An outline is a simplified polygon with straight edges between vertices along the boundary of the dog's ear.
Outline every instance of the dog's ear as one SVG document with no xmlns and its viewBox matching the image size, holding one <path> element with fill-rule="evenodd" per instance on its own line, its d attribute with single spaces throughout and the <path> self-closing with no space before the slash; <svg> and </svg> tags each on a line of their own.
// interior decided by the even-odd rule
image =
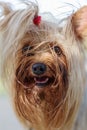
<svg viewBox="0 0 87 130">
<path fill-rule="evenodd" d="M 80 8 L 77 12 L 72 15 L 72 25 L 74 29 L 75 33 L 76 34 L 78 38 L 85 39 L 87 36 L 87 6 L 83 6 L 85 7 Z"/>
</svg>

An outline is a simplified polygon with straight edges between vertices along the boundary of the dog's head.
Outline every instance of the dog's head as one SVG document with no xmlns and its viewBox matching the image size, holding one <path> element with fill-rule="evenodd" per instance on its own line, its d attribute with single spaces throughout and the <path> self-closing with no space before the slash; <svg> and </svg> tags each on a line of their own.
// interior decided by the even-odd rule
<svg viewBox="0 0 87 130">
<path fill-rule="evenodd" d="M 2 78 L 6 80 L 9 84 L 11 86 L 11 90 L 14 101 L 15 108 L 17 113 L 19 117 L 25 124 L 29 125 L 30 122 L 37 129 L 41 129 L 43 128 L 48 130 L 52 127 L 64 127 L 69 128 L 72 123 L 78 107 L 80 101 L 83 88 L 84 76 L 83 50 L 82 39 L 83 41 L 83 33 L 79 33 L 79 29 L 82 24 L 82 21 L 80 25 L 77 21 L 81 17 L 74 14 L 69 20 L 67 26 L 60 30 L 57 24 L 49 22 L 43 20 L 43 16 L 38 26 L 33 21 L 36 16 L 37 16 L 38 12 L 38 8 L 36 4 L 32 3 L 27 3 L 26 9 L 22 9 L 14 11 L 5 4 L 1 3 L 3 5 L 5 14 L 1 19 L 0 27 L 1 35 L 1 41 L 0 45 L 1 49 L 2 67 Z"/>
</svg>

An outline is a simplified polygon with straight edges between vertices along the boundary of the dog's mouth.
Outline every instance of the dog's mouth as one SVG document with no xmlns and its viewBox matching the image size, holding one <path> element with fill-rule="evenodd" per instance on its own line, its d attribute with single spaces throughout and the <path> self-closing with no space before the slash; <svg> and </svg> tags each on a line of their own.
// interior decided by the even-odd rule
<svg viewBox="0 0 87 130">
<path fill-rule="evenodd" d="M 36 86 L 43 87 L 44 87 L 54 82 L 54 78 L 52 77 L 43 76 L 41 77 L 34 77 L 34 81 Z"/>
</svg>

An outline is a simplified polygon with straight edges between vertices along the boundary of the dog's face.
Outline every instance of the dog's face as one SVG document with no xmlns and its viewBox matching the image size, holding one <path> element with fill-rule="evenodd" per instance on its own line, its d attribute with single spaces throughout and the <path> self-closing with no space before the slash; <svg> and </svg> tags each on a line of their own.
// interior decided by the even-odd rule
<svg viewBox="0 0 87 130">
<path fill-rule="evenodd" d="M 11 92 L 13 92 L 13 98 L 16 111 L 19 117 L 28 126 L 30 122 L 37 130 L 45 129 L 50 130 L 51 127 L 55 127 L 59 128 L 60 126 L 66 128 L 70 128 L 74 119 L 78 106 L 80 102 L 80 98 L 82 93 L 82 87 L 84 80 L 83 54 L 81 42 L 82 42 L 82 34 L 78 34 L 78 28 L 73 27 L 75 26 L 77 21 L 75 17 L 72 17 L 65 29 L 60 32 L 58 25 L 42 21 L 39 26 L 34 25 L 33 20 L 34 14 L 36 10 L 31 11 L 29 7 L 29 9 L 25 11 L 24 10 L 20 11 L 12 11 L 1 21 L 2 35 L 2 41 L 3 45 L 1 50 L 3 55 L 3 69 L 4 75 L 6 75 L 10 82 L 11 88 Z M 34 4 L 30 7 L 35 6 Z"/>
<path fill-rule="evenodd" d="M 16 77 L 15 82 L 15 89 L 18 96 L 17 98 L 18 102 L 18 105 L 22 108 L 20 108 L 23 113 L 22 113 L 25 118 L 32 122 L 37 122 L 38 119 L 34 116 L 32 116 L 32 113 L 35 113 L 35 116 L 38 112 L 38 117 L 41 118 L 40 115 L 41 117 L 43 112 L 46 119 L 47 119 L 47 123 L 55 116 L 54 113 L 61 105 L 64 101 L 68 87 L 68 65 L 64 47 L 55 37 L 55 42 L 54 40 L 50 42 L 50 41 L 52 37 L 50 31 L 51 30 L 47 31 L 47 30 L 41 31 L 41 29 L 38 29 L 38 35 L 34 30 L 30 30 L 32 31 L 26 33 L 23 38 L 20 42 L 20 46 L 16 53 L 16 66 L 15 73 Z M 21 98 L 23 98 L 23 102 L 21 102 Z M 39 119 L 39 123 L 40 121 L 42 119 Z M 49 38 L 49 40 L 45 40 Z M 63 114 L 63 113 L 64 112 L 60 113 Z M 52 115 L 52 117 L 49 116 Z"/>
</svg>

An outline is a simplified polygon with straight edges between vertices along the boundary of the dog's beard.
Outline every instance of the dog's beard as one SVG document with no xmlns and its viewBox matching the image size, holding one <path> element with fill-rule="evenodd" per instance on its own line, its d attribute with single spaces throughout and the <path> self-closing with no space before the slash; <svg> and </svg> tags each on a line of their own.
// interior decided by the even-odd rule
<svg viewBox="0 0 87 130">
<path fill-rule="evenodd" d="M 59 59 L 56 65 L 50 62 L 46 62 L 47 70 L 43 75 L 37 76 L 31 72 L 31 67 L 34 61 L 32 61 L 32 58 L 25 60 L 22 58 L 19 65 L 17 66 L 16 73 L 15 85 L 15 89 L 16 97 L 15 95 L 16 100 L 16 104 L 15 106 L 18 113 L 20 117 L 34 124 L 38 124 L 43 122 L 46 127 L 52 125 L 50 126 L 56 127 L 60 126 L 64 119 L 63 117 L 65 117 L 65 113 L 66 107 L 65 110 L 61 109 L 65 106 L 66 95 L 68 87 L 68 73 L 67 64 L 60 60 Z"/>
</svg>

